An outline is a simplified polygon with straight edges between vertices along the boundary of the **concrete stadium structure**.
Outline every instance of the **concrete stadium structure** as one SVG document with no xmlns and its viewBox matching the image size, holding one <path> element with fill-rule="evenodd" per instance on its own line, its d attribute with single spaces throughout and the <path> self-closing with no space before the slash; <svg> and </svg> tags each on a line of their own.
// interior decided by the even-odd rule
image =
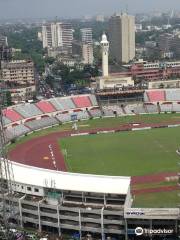
<svg viewBox="0 0 180 240">
<path fill-rule="evenodd" d="M 18 221 L 21 227 L 32 227 L 40 231 L 50 231 L 60 235 L 65 232 L 71 233 L 78 232 L 80 238 L 86 234 L 90 233 L 98 238 L 104 239 L 108 237 L 113 237 L 117 239 L 155 239 L 176 239 L 172 237 L 179 235 L 180 219 L 180 212 L 179 208 L 172 208 L 168 209 L 162 208 L 132 208 L 132 200 L 130 185 L 131 178 L 120 176 L 115 177 L 79 174 L 57 171 L 29 166 L 25 164 L 21 164 L 17 162 L 11 162 L 14 174 L 14 181 L 13 185 L 14 193 L 12 197 L 16 210 L 15 217 Z M 81 96 L 73 96 L 60 99 L 53 99 L 34 104 L 25 104 L 25 106 L 17 106 L 4 110 L 5 130 L 9 131 L 8 142 L 15 137 L 19 137 L 32 132 L 36 130 L 26 126 L 26 122 L 29 122 L 43 119 L 44 115 L 55 118 L 57 114 L 71 114 L 70 121 L 76 121 L 74 114 L 80 111 L 86 111 L 92 118 L 91 111 L 97 111 L 103 115 L 103 109 L 100 109 L 94 95 L 85 95 Z M 147 92 L 147 98 L 166 100 L 164 95 L 158 91 L 156 97 L 152 93 Z M 121 106 L 120 115 L 131 114 L 135 114 L 129 105 L 129 112 Z M 26 127 L 16 135 L 12 135 L 12 129 L 18 126 Z M 138 114 L 144 113 L 142 107 L 144 103 L 141 103 Z M 136 228 L 140 228 L 144 231 L 149 230 L 141 235 Z M 158 234 L 154 234 L 150 230 L 162 231 Z M 42 129 L 49 126 L 41 125 L 37 129 Z M 47 121 L 50 126 L 58 124 L 62 121 L 51 124 Z M 176 95 L 176 99 L 172 104 L 178 104 Z M 157 108 L 159 112 L 159 105 L 153 102 Z M 161 232 L 165 229 L 167 233 Z M 170 94 L 171 99 L 174 95 Z M 175 94 L 179 94 L 177 90 Z M 136 107 L 140 106 L 136 104 Z"/>
</svg>

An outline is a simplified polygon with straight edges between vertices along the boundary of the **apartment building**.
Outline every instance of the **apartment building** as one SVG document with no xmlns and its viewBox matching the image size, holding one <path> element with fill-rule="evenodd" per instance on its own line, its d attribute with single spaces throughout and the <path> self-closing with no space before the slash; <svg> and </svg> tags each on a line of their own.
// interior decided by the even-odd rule
<svg viewBox="0 0 180 240">
<path fill-rule="evenodd" d="M 42 26 L 42 36 L 43 48 L 61 48 L 62 50 L 66 50 L 71 53 L 72 51 L 73 32 L 72 25 L 69 23 L 65 23 L 58 22 L 54 23 L 49 23 Z"/>
<path fill-rule="evenodd" d="M 120 63 L 127 63 L 135 57 L 135 18 L 132 16 L 125 14 L 117 15 L 115 14 L 110 18 L 109 23 L 109 32 L 110 50 L 110 54 L 111 58 Z"/>
<path fill-rule="evenodd" d="M 92 29 L 90 28 L 83 28 L 82 30 L 81 28 L 82 44 L 82 51 L 83 63 L 86 64 L 93 64 L 94 59 L 93 48 L 93 44 Z"/>
<path fill-rule="evenodd" d="M 28 60 L 19 60 L 15 61 L 2 61 L 1 64 L 1 77 L 5 83 L 7 87 L 11 93 L 12 101 L 14 102 L 18 102 L 32 99 L 35 92 L 35 75 L 34 64 L 32 61 Z"/>
</svg>

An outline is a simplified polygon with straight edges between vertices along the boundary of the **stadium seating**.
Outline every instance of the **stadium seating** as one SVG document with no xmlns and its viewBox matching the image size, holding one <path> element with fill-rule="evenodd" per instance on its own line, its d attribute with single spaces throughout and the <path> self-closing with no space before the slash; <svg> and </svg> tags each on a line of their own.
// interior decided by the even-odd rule
<svg viewBox="0 0 180 240">
<path fill-rule="evenodd" d="M 51 106 L 55 106 L 53 107 L 58 111 L 63 111 L 64 109 L 64 108 L 61 104 L 59 100 L 59 98 L 53 98 L 48 101 L 53 105 Z"/>
<path fill-rule="evenodd" d="M 13 122 L 15 122 L 23 119 L 24 118 L 12 109 L 5 109 L 4 111 L 3 109 L 3 114 L 5 117 L 9 119 Z"/>
<path fill-rule="evenodd" d="M 108 106 L 107 108 L 106 106 L 102 108 L 104 118 L 105 117 L 114 117 L 115 116 L 113 110 L 108 108 Z"/>
<path fill-rule="evenodd" d="M 140 114 L 147 113 L 146 109 L 145 109 L 143 104 L 139 103 L 141 104 L 135 104 L 134 107 L 134 113 L 136 114 Z"/>
<path fill-rule="evenodd" d="M 91 103 L 92 106 L 98 106 L 97 100 L 95 96 L 96 95 L 89 95 L 89 96 Z"/>
<path fill-rule="evenodd" d="M 169 101 L 180 101 L 180 89 L 166 89 L 166 100 Z"/>
<path fill-rule="evenodd" d="M 53 108 L 52 104 L 46 101 L 41 101 L 37 103 L 36 104 L 36 105 L 42 112 L 47 113 L 51 113 L 56 111 L 54 107 Z"/>
<path fill-rule="evenodd" d="M 145 105 L 144 105 L 147 110 L 148 113 L 158 113 L 158 109 L 157 105 L 156 105 L 152 103 L 147 103 L 149 104 L 145 103 Z"/>
<path fill-rule="evenodd" d="M 105 108 L 110 110 L 114 112 L 116 112 L 117 115 L 120 116 L 124 115 L 124 113 L 121 107 L 116 105 L 109 105 L 111 106 L 106 106 Z"/>
<path fill-rule="evenodd" d="M 165 101 L 166 100 L 165 97 L 165 91 L 163 90 L 152 90 L 147 92 L 149 99 L 150 102 L 154 102 Z"/>
<path fill-rule="evenodd" d="M 101 110 L 99 109 L 93 109 L 89 110 L 90 115 L 94 118 L 98 118 L 102 116 Z"/>
<path fill-rule="evenodd" d="M 33 104 L 23 104 L 25 105 L 20 105 L 15 107 L 14 109 L 25 118 L 29 118 L 33 116 L 42 115 L 43 113 Z"/>
<path fill-rule="evenodd" d="M 12 121 L 6 117 L 4 115 L 2 118 L 3 124 L 4 126 L 9 124 L 13 122 Z"/>
<path fill-rule="evenodd" d="M 146 91 L 144 93 L 144 102 L 149 102 L 150 101 L 148 95 Z"/>
<path fill-rule="evenodd" d="M 44 128 L 50 126 L 57 124 L 58 124 L 58 120 L 54 118 L 50 117 L 45 117 L 43 118 L 39 119 L 41 120 L 34 120 L 26 122 L 25 125 L 26 126 L 32 130 L 36 130 Z"/>
<path fill-rule="evenodd" d="M 31 131 L 30 130 L 30 129 L 25 126 L 22 124 L 15 126 L 9 129 L 6 129 L 5 132 L 8 140 L 10 140 L 17 137 L 21 136 Z"/>
<path fill-rule="evenodd" d="M 174 102 L 173 104 L 172 111 L 176 112 L 180 112 L 180 102 Z"/>
<path fill-rule="evenodd" d="M 73 97 L 72 99 L 75 104 L 77 108 L 82 108 L 91 107 L 91 102 L 88 96 L 76 96 L 78 97 Z"/>
<path fill-rule="evenodd" d="M 80 112 L 76 112 L 77 116 L 77 120 L 82 120 L 89 119 L 89 115 L 87 111 L 78 111 Z"/>
<path fill-rule="evenodd" d="M 167 103 L 169 102 L 165 103 L 162 103 L 160 106 L 161 112 L 172 112 L 173 111 L 173 107 L 172 102 Z"/>
<path fill-rule="evenodd" d="M 61 123 L 70 122 L 71 120 L 71 114 L 69 113 L 63 113 L 56 115 L 56 117 Z"/>
<path fill-rule="evenodd" d="M 126 105 L 124 108 L 125 112 L 127 115 L 131 115 L 134 114 L 134 110 L 135 106 L 134 104 L 130 105 Z"/>
<path fill-rule="evenodd" d="M 60 98 L 59 101 L 61 105 L 62 105 L 64 110 L 75 109 L 76 107 L 72 100 L 73 99 L 66 97 L 68 98 Z"/>
</svg>

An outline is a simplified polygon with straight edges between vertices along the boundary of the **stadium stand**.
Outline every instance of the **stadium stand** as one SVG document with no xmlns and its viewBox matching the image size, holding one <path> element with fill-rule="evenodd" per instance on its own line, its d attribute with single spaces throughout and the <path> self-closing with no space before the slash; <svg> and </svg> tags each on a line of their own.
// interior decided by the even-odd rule
<svg viewBox="0 0 180 240">
<path fill-rule="evenodd" d="M 89 115 L 87 111 L 78 111 L 80 112 L 76 112 L 77 116 L 77 120 L 82 120 L 89 119 Z"/>
<path fill-rule="evenodd" d="M 47 113 L 51 113 L 56 111 L 52 104 L 46 101 L 41 101 L 37 103 L 36 104 L 36 105 L 42 112 Z"/>
<path fill-rule="evenodd" d="M 23 105 L 15 106 L 15 111 L 22 115 L 25 118 L 29 118 L 33 116 L 42 115 L 43 113 L 33 104 L 27 104 Z"/>
<path fill-rule="evenodd" d="M 173 104 L 172 111 L 175 112 L 180 112 L 180 102 L 173 102 Z"/>
<path fill-rule="evenodd" d="M 24 118 L 12 109 L 7 109 L 3 110 L 3 112 L 4 117 L 5 117 L 9 119 L 13 122 L 15 122 L 23 119 Z"/>
<path fill-rule="evenodd" d="M 54 107 L 57 111 L 61 111 L 64 110 L 63 106 L 60 104 L 62 103 L 60 103 L 58 98 L 53 98 L 48 101 L 53 105 L 51 106 L 55 106 Z"/>
<path fill-rule="evenodd" d="M 142 103 L 138 104 L 135 104 L 134 107 L 134 113 L 138 114 L 142 114 L 145 113 L 143 114 L 147 113 L 146 109 L 144 108 L 144 104 L 140 104 Z"/>
<path fill-rule="evenodd" d="M 165 91 L 163 90 L 150 90 L 152 91 L 148 91 L 147 94 L 149 98 L 149 101 L 152 102 L 166 101 L 165 96 Z"/>
<path fill-rule="evenodd" d="M 102 114 L 100 109 L 91 109 L 90 111 L 89 109 L 90 116 L 94 118 L 99 118 L 103 115 Z"/>
<path fill-rule="evenodd" d="M 166 101 L 180 101 L 180 89 L 166 89 Z"/>
<path fill-rule="evenodd" d="M 54 118 L 50 117 L 45 117 L 43 118 L 42 118 L 38 120 L 29 121 L 25 123 L 25 127 L 26 126 L 32 130 L 36 130 L 44 128 L 50 126 L 54 126 L 52 125 L 58 124 L 58 120 Z"/>
<path fill-rule="evenodd" d="M 6 117 L 4 116 L 2 117 L 3 125 L 7 125 L 11 123 L 12 123 L 12 121 Z"/>
<path fill-rule="evenodd" d="M 144 102 L 149 102 L 150 101 L 148 95 L 147 96 L 147 91 L 145 91 L 144 94 Z"/>
<path fill-rule="evenodd" d="M 96 95 L 89 95 L 89 96 L 92 106 L 98 106 L 97 100 L 95 96 Z"/>
<path fill-rule="evenodd" d="M 165 103 L 161 103 L 160 106 L 161 112 L 172 112 L 173 111 L 173 107 L 172 102 L 167 102 Z"/>
<path fill-rule="evenodd" d="M 108 109 L 114 112 L 114 114 L 115 112 L 117 116 L 121 116 L 125 114 L 124 113 L 121 107 L 116 105 L 112 105 L 110 106 L 106 106 L 106 109 Z"/>
<path fill-rule="evenodd" d="M 9 138 L 9 140 L 23 135 L 31 131 L 30 130 L 30 129 L 25 126 L 22 124 L 15 126 L 9 129 L 6 129 L 5 131 L 7 138 L 8 140 Z"/>
<path fill-rule="evenodd" d="M 124 107 L 125 112 L 127 115 L 131 115 L 134 114 L 134 110 L 135 106 L 134 104 L 130 105 L 129 104 Z"/>
<path fill-rule="evenodd" d="M 71 114 L 69 113 L 60 113 L 62 114 L 57 114 L 56 117 L 61 123 L 69 122 L 73 119 L 71 119 Z"/>
<path fill-rule="evenodd" d="M 102 106 L 103 115 L 101 116 L 108 117 L 114 117 L 115 115 L 112 109 L 109 109 L 108 106 L 104 106 L 103 108 Z"/>
<path fill-rule="evenodd" d="M 58 99 L 60 103 L 63 107 L 64 110 L 75 109 L 76 107 L 71 98 L 60 98 Z"/>
<path fill-rule="evenodd" d="M 150 113 L 158 113 L 158 110 L 157 105 L 156 105 L 152 103 L 145 103 L 144 106 L 146 110 L 147 108 L 147 112 Z"/>
<path fill-rule="evenodd" d="M 76 96 L 78 97 L 73 97 L 72 99 L 75 104 L 77 108 L 82 108 L 91 107 L 91 102 L 88 96 Z"/>
</svg>

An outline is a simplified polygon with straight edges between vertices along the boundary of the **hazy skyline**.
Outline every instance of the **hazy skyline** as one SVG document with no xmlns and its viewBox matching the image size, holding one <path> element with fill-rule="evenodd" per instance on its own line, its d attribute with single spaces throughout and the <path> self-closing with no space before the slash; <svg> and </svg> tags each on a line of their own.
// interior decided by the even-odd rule
<svg viewBox="0 0 180 240">
<path fill-rule="evenodd" d="M 165 0 L 112 0 L 55 0 L 0 0 L 0 19 L 17 18 L 35 18 L 56 17 L 54 16 L 63 17 L 81 17 L 86 15 L 107 14 L 112 14 L 115 12 L 119 12 L 124 11 L 128 7 L 129 13 L 133 14 L 139 12 L 148 12 L 157 10 L 164 11 L 175 9 L 176 10 L 180 10 L 180 0 L 173 0 L 169 1 Z"/>
</svg>

